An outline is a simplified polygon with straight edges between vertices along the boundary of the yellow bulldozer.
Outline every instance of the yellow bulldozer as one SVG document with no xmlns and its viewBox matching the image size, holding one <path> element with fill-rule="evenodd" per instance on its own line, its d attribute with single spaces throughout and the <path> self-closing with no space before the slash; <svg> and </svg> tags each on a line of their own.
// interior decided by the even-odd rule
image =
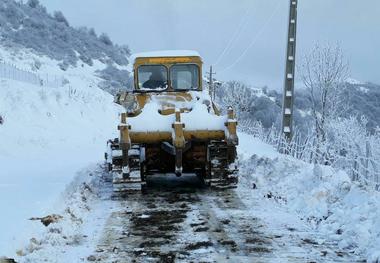
<svg viewBox="0 0 380 263">
<path fill-rule="evenodd" d="M 195 174 L 207 185 L 222 187 L 232 187 L 237 184 L 236 146 L 238 145 L 237 128 L 237 122 L 232 107 L 226 108 L 226 115 L 221 115 L 220 111 L 212 100 L 208 89 L 203 87 L 202 70 L 202 59 L 196 51 L 159 51 L 136 54 L 132 56 L 134 85 L 134 90 L 121 92 L 115 96 L 115 102 L 123 106 L 126 111 L 121 114 L 121 121 L 118 127 L 120 134 L 119 138 L 108 141 L 108 150 L 105 156 L 108 169 L 112 174 L 115 191 L 145 189 L 147 177 L 159 174 L 163 175 L 174 174 L 180 177 L 184 174 Z"/>
</svg>

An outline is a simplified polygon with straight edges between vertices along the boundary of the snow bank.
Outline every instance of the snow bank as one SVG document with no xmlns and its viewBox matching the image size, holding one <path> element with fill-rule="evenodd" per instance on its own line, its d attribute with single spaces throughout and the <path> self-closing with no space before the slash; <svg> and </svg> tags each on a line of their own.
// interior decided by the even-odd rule
<svg viewBox="0 0 380 263">
<path fill-rule="evenodd" d="M 274 158 L 275 158 L 281 155 L 272 147 L 272 146 L 262 142 L 259 139 L 245 133 L 239 132 L 238 135 L 239 141 L 239 145 L 238 150 L 240 155 L 240 159 L 244 161 L 248 159 L 253 155 L 259 153 L 261 157 Z"/>
<path fill-rule="evenodd" d="M 315 230 L 324 234 L 320 236 L 329 237 L 329 240 L 317 240 L 320 244 L 327 242 L 337 242 L 340 248 L 358 255 L 366 255 L 369 262 L 378 262 L 379 258 L 380 244 L 380 193 L 370 190 L 351 181 L 349 176 L 344 171 L 337 171 L 327 166 L 311 165 L 284 155 L 276 154 L 271 151 L 271 147 L 259 142 L 255 139 L 243 134 L 239 134 L 242 147 L 239 152 L 246 157 L 240 169 L 249 182 L 255 184 L 260 194 L 273 196 L 273 202 L 280 203 L 298 214 L 301 219 L 310 223 Z M 252 156 L 247 159 L 248 153 Z"/>
<path fill-rule="evenodd" d="M 0 114 L 5 121 L 0 127 L 0 207 L 3 215 L 0 220 L 0 255 L 12 256 L 25 240 L 29 239 L 31 234 L 37 231 L 40 227 L 27 220 L 31 217 L 45 216 L 51 213 L 53 203 L 64 189 L 68 183 L 72 181 L 77 171 L 91 163 L 99 162 L 103 157 L 106 139 L 117 137 L 117 130 L 119 107 L 113 104 L 113 96 L 97 88 L 97 78 L 93 76 L 93 72 L 102 65 L 94 65 L 94 67 L 72 68 L 68 70 L 66 75 L 67 83 L 64 87 L 56 88 L 48 88 L 12 80 L 0 79 Z M 58 63 L 42 57 L 39 61 L 46 61 L 40 66 L 41 73 L 46 72 L 54 74 L 60 70 L 56 68 Z M 33 60 L 32 55 L 26 57 L 23 63 L 27 63 L 28 59 Z"/>
<path fill-rule="evenodd" d="M 31 226 L 36 229 L 33 234 L 33 238 L 24 246 L 19 248 L 16 258 L 17 262 L 74 262 L 83 261 L 89 255 L 95 251 L 97 242 L 101 235 L 105 223 L 110 214 L 113 210 L 115 205 L 111 200 L 104 200 L 99 197 L 106 187 L 105 185 L 104 168 L 98 165 L 91 165 L 78 172 L 73 180 L 66 188 L 56 203 L 52 211 L 62 217 L 60 220 L 45 227 L 38 221 L 29 222 Z"/>
</svg>

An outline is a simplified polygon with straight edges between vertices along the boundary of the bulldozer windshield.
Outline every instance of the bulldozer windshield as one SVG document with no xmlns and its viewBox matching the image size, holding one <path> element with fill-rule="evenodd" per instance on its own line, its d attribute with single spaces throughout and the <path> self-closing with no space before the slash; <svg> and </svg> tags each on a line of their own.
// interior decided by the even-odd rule
<svg viewBox="0 0 380 263">
<path fill-rule="evenodd" d="M 171 66 L 170 71 L 171 84 L 173 89 L 176 90 L 197 90 L 199 86 L 199 68 L 197 65 L 193 64 L 179 64 Z"/>
<path fill-rule="evenodd" d="M 168 85 L 167 86 L 168 80 L 168 72 L 166 67 L 162 65 L 143 65 L 138 67 L 138 85 L 140 90 L 163 90 L 167 89 Z"/>
</svg>

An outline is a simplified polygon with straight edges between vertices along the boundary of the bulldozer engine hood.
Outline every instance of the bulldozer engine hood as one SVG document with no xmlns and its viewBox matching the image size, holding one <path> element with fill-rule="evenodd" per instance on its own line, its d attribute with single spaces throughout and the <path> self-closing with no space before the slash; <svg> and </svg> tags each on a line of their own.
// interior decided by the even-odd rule
<svg viewBox="0 0 380 263">
<path fill-rule="evenodd" d="M 132 103 L 136 104 L 132 107 L 135 111 L 135 116 L 128 118 L 128 123 L 131 127 L 131 132 L 152 132 L 157 131 L 168 132 L 172 131 L 172 125 L 175 121 L 175 116 L 174 114 L 176 110 L 181 112 L 181 121 L 185 124 L 185 129 L 198 130 L 224 130 L 225 128 L 226 117 L 216 115 L 213 107 L 212 107 L 210 98 L 206 92 L 192 91 L 188 92 L 181 92 L 175 93 L 171 92 L 155 93 L 133 94 L 135 98 Z"/>
<path fill-rule="evenodd" d="M 140 114 L 147 104 L 153 103 L 158 105 L 158 112 L 163 115 L 168 115 L 174 113 L 175 109 L 180 109 L 181 112 L 187 112 L 191 111 L 193 107 L 195 102 L 200 102 L 206 105 L 211 112 L 218 114 L 214 107 L 209 107 L 213 105 L 209 97 L 205 96 L 204 92 L 194 91 L 190 91 L 188 92 L 172 92 L 150 93 L 131 93 L 120 95 L 116 98 L 115 102 L 120 104 L 124 106 L 128 112 L 129 116 L 134 117 Z"/>
</svg>

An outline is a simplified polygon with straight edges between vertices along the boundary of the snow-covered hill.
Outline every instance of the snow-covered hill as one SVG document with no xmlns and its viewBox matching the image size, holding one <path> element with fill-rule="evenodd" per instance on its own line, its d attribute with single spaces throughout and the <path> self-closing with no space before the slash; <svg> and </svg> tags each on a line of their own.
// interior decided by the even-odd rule
<svg viewBox="0 0 380 263">
<path fill-rule="evenodd" d="M 114 44 L 106 34 L 97 35 L 94 29 L 82 27 L 77 29 L 72 27 L 61 12 L 56 12 L 52 15 L 46 12 L 46 8 L 41 5 L 38 0 L 28 0 L 24 5 L 21 1 L 7 0 L 0 1 L 0 45 L 1 49 L 6 48 L 10 49 L 14 53 L 23 52 L 27 50 L 31 51 L 37 55 L 34 59 L 33 63 L 29 64 L 26 69 L 31 70 L 38 70 L 41 62 L 39 57 L 44 56 L 49 58 L 58 62 L 60 74 L 66 74 L 71 68 L 91 66 L 95 65 L 100 61 L 103 67 L 97 68 L 96 74 L 104 80 L 98 83 L 103 89 L 114 92 L 119 89 L 127 87 L 129 80 L 129 75 L 126 67 L 128 64 L 128 59 L 130 52 L 127 46 Z M 5 59 L 0 56 L 0 62 Z"/>
<path fill-rule="evenodd" d="M 281 124 L 282 98 L 282 94 L 274 90 L 269 90 L 265 87 L 252 87 L 238 81 L 231 81 L 223 83 L 216 91 L 216 97 L 218 102 L 225 108 L 229 105 L 233 105 L 238 114 L 239 118 L 241 122 L 252 121 L 260 121 L 265 128 L 269 128 L 273 125 L 279 128 Z M 357 116 L 359 120 L 362 115 L 368 119 L 367 128 L 372 133 L 380 123 L 380 109 L 378 101 L 380 100 L 380 86 L 372 83 L 366 83 L 351 79 L 348 79 L 344 90 L 340 95 L 342 96 L 341 100 L 347 103 L 348 109 L 343 117 Z M 311 108 L 311 104 L 308 92 L 297 85 L 295 92 L 294 113 L 294 121 L 298 130 L 306 134 L 310 131 L 310 127 L 312 127 Z"/>
</svg>

